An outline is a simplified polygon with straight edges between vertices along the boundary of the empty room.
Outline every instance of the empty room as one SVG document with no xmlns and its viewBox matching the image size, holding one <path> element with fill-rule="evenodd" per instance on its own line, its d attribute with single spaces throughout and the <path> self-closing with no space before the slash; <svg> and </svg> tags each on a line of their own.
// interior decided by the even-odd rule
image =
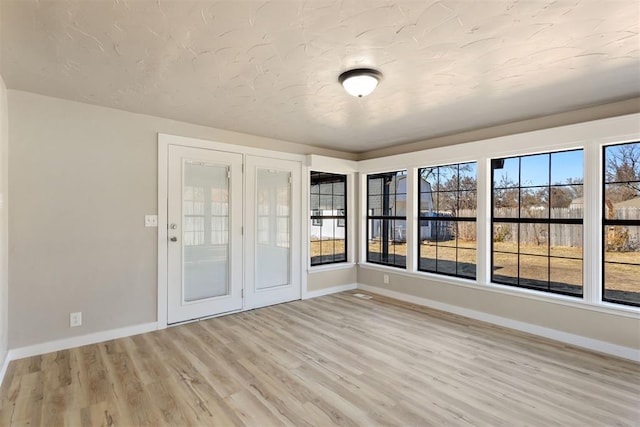
<svg viewBox="0 0 640 427">
<path fill-rule="evenodd" d="M 640 2 L 633 0 L 0 0 L 0 426 L 636 426 L 640 425 Z"/>
</svg>

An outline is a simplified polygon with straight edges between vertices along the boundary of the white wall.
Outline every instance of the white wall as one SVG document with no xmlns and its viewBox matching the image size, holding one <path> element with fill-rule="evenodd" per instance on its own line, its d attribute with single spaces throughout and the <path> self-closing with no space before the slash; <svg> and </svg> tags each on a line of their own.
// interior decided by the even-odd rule
<svg viewBox="0 0 640 427">
<path fill-rule="evenodd" d="M 7 259 L 8 247 L 8 196 L 7 192 L 8 186 L 8 125 L 7 90 L 4 81 L 0 75 L 0 366 L 1 368 L 7 354 L 8 344 L 8 263 Z M 2 378 L 2 373 L 0 373 L 0 378 Z"/>
<path fill-rule="evenodd" d="M 200 126 L 53 98 L 9 89 L 9 128 L 11 196 L 9 235 L 11 244 L 9 254 L 11 281 L 9 317 L 10 324 L 9 345 L 12 349 L 45 342 L 157 321 L 157 229 L 143 227 L 144 214 L 157 214 L 157 132 L 300 154 L 316 154 L 348 158 L 354 155 Z M 69 312 L 83 312 L 83 326 L 69 329 Z"/>
</svg>

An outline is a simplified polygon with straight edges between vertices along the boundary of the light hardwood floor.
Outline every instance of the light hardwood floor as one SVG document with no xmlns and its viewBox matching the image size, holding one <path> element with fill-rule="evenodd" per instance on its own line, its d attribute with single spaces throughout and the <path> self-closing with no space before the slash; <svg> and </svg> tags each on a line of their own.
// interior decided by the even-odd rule
<svg viewBox="0 0 640 427">
<path fill-rule="evenodd" d="M 345 293 L 290 303 L 180 326 L 159 331 L 11 362 L 0 395 L 0 425 L 115 425 L 119 426 L 204 425 L 300 426 L 351 425 L 420 425 L 553 426 L 640 425 L 640 365 L 567 346 L 547 340 L 378 296 L 366 301 Z"/>
</svg>

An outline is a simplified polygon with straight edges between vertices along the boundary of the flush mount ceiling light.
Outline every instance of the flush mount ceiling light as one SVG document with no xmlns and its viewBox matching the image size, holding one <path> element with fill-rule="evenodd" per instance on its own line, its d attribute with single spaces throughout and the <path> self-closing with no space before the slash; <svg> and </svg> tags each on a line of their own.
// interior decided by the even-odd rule
<svg viewBox="0 0 640 427">
<path fill-rule="evenodd" d="M 367 68 L 361 68 L 359 69 L 352 69 L 341 74 L 338 79 L 348 93 L 353 96 L 362 97 L 369 95 L 377 86 L 382 77 L 382 73 L 376 70 Z"/>
</svg>

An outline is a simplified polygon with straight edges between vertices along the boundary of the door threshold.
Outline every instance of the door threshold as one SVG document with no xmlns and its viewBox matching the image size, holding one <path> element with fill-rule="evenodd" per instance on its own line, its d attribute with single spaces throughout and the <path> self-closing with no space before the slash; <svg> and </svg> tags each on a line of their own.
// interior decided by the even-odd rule
<svg viewBox="0 0 640 427">
<path fill-rule="evenodd" d="M 246 309 L 238 309 L 234 310 L 206 316 L 193 319 L 177 322 L 172 323 L 168 323 L 167 326 L 170 327 L 188 324 L 206 320 L 227 315 L 240 313 Z"/>
</svg>

